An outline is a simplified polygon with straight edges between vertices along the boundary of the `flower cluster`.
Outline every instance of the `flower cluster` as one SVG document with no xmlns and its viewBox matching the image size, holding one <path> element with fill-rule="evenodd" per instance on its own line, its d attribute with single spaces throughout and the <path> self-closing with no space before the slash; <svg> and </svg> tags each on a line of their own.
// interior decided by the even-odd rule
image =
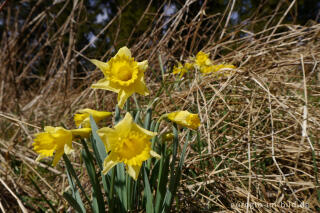
<svg viewBox="0 0 320 213">
<path fill-rule="evenodd" d="M 212 73 L 218 75 L 227 75 L 231 72 L 235 70 L 236 68 L 234 65 L 230 64 L 222 64 L 214 65 L 212 61 L 210 59 L 208 54 L 201 51 L 197 53 L 196 57 L 192 58 L 189 59 L 189 62 L 186 62 L 183 66 L 183 64 L 179 62 L 177 66 L 174 66 L 172 74 L 178 74 L 181 79 L 186 72 L 193 70 L 198 70 L 203 74 L 207 74 Z"/>
<path fill-rule="evenodd" d="M 107 174 L 109 170 L 119 163 L 124 163 L 128 174 L 135 180 L 137 180 L 143 162 L 152 157 L 161 158 L 151 147 L 151 139 L 158 134 L 143 128 L 133 121 L 131 114 L 127 112 L 122 120 L 112 128 L 106 127 L 97 130 L 97 133 L 103 142 L 107 156 L 104 160 L 103 167 L 103 174 Z M 103 89 L 118 93 L 118 106 L 122 109 L 126 101 L 132 94 L 137 93 L 145 96 L 150 93 L 145 84 L 144 74 L 148 67 L 148 61 L 137 62 L 131 55 L 130 51 L 127 47 L 123 47 L 107 62 L 103 62 L 95 59 L 89 60 L 102 71 L 104 78 L 90 86 L 95 89 Z M 34 149 L 39 155 L 38 160 L 55 155 L 53 162 L 53 167 L 57 164 L 63 154 L 72 152 L 72 140 L 77 137 L 88 138 L 91 131 L 90 115 L 96 123 L 113 114 L 111 112 L 99 111 L 87 108 L 78 110 L 74 116 L 75 125 L 79 128 L 68 130 L 62 127 L 54 127 L 48 126 L 44 128 L 44 132 L 36 134 L 33 145 Z M 200 120 L 197 114 L 193 114 L 186 111 L 178 111 L 166 114 L 160 117 L 165 118 L 182 126 L 196 130 L 200 125 Z M 206 55 L 199 55 L 197 61 L 198 65 L 205 66 L 210 62 Z M 183 67 L 190 69 L 196 65 L 186 63 Z"/>
</svg>

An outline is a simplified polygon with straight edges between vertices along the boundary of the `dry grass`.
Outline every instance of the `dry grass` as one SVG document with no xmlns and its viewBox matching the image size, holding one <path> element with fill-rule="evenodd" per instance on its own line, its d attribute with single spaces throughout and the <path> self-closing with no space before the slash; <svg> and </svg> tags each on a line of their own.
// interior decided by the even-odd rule
<svg viewBox="0 0 320 213">
<path fill-rule="evenodd" d="M 195 1 L 187 1 L 173 16 L 165 16 L 160 7 L 156 14 L 148 14 L 148 7 L 142 16 L 152 16 L 154 25 L 138 38 L 129 37 L 128 43 L 134 41 L 135 45 L 131 47 L 137 59 L 148 59 L 150 66 L 147 82 L 151 91 L 157 91 L 162 88 L 161 81 L 165 82 L 164 86 L 169 92 L 163 92 L 154 111 L 158 115 L 178 108 L 198 112 L 202 122 L 199 137 L 194 133 L 187 154 L 181 189 L 174 208 L 180 212 L 215 211 L 244 212 L 314 212 L 320 209 L 320 190 L 318 170 L 320 166 L 320 71 L 318 63 L 320 52 L 320 25 L 300 26 L 282 23 L 284 19 L 292 8 L 293 4 L 287 6 L 278 19 L 272 14 L 268 17 L 259 17 L 258 13 L 238 25 L 230 25 L 230 16 L 234 6 L 231 0 L 226 10 L 214 15 L 208 15 L 204 12 L 205 6 L 192 17 L 189 6 Z M 76 1 L 70 14 L 54 34 L 47 33 L 56 22 L 49 13 L 33 11 L 22 26 L 12 24 L 19 10 L 7 8 L 6 28 L 1 41 L 0 66 L 1 79 L 0 94 L 0 126 L 2 130 L 0 144 L 0 181 L 0 207 L 5 209 L 12 205 L 13 212 L 40 207 L 34 201 L 46 205 L 28 177 L 36 179 L 43 192 L 55 205 L 59 210 L 68 209 L 60 194 L 67 187 L 62 165 L 55 168 L 34 161 L 37 155 L 31 150 L 32 134 L 38 131 L 46 124 L 73 127 L 71 114 L 77 109 L 88 107 L 113 111 L 116 100 L 114 94 L 102 91 L 95 91 L 89 88 L 91 83 L 101 77 L 99 72 L 92 72 L 84 66 L 80 69 L 77 64 L 84 63 L 81 54 L 85 55 L 90 44 L 78 50 L 76 33 L 80 26 L 77 22 L 80 18 L 80 11 L 85 9 L 82 1 Z M 201 49 L 210 53 L 215 63 L 227 62 L 237 65 L 238 69 L 234 75 L 218 79 L 213 76 L 200 77 L 198 73 L 189 73 L 177 88 L 170 71 L 175 61 L 186 59 Z M 33 66 L 47 60 L 46 69 L 41 76 L 33 74 Z M 97 36 L 102 35 L 120 17 L 125 5 Z M 252 31 L 257 24 L 268 21 L 264 29 L 258 32 Z M 159 55 L 167 72 L 164 76 L 160 75 Z M 309 208 L 293 208 L 292 204 L 298 204 L 302 202 L 307 203 Z M 28 35 L 38 37 L 38 43 L 29 43 Z M 112 54 L 111 47 L 101 59 L 107 60 Z M 86 178 L 80 169 L 82 179 L 85 185 Z M 246 207 L 247 203 L 255 206 L 251 209 Z M 282 205 L 291 203 L 292 209 Z M 184 132 L 181 141 L 182 145 L 186 136 Z M 167 31 L 163 32 L 163 26 L 168 26 Z M 42 29 L 44 22 L 49 28 Z M 66 36 L 70 41 L 64 42 Z M 52 51 L 46 52 L 48 46 Z M 162 7 L 168 2 L 164 1 Z"/>
</svg>

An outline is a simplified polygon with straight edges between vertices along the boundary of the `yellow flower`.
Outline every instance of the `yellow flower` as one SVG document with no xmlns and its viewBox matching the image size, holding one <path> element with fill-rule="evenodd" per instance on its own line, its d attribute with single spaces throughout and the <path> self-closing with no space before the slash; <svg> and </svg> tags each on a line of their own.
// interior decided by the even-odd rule
<svg viewBox="0 0 320 213">
<path fill-rule="evenodd" d="M 199 69 L 203 66 L 207 66 L 211 65 L 211 60 L 209 58 L 209 54 L 203 53 L 205 52 L 199 51 L 201 52 L 198 52 L 196 56 L 195 63 Z"/>
<path fill-rule="evenodd" d="M 175 111 L 177 112 L 168 113 L 167 115 L 168 119 L 182 126 L 196 130 L 200 125 L 200 120 L 198 115 L 196 114 L 191 113 L 187 111 Z"/>
<path fill-rule="evenodd" d="M 184 68 L 188 70 L 192 70 L 194 68 L 194 64 L 192 63 L 187 62 L 184 64 Z"/>
<path fill-rule="evenodd" d="M 72 140 L 73 136 L 88 136 L 91 130 L 90 128 L 86 128 L 74 130 L 67 130 L 62 127 L 58 127 L 46 126 L 44 129 L 45 132 L 37 133 L 34 140 L 33 147 L 34 151 L 39 154 L 37 160 L 41 160 L 42 158 L 47 157 L 53 156 L 55 151 L 55 154 L 53 162 L 53 166 L 56 166 L 61 157 L 64 153 L 69 154 L 72 150 Z"/>
<path fill-rule="evenodd" d="M 116 55 L 107 62 L 102 62 L 94 59 L 89 60 L 94 64 L 103 72 L 104 78 L 100 80 L 96 83 L 91 86 L 92 88 L 109 90 L 118 93 L 118 104 L 120 108 L 122 108 L 127 99 L 134 93 L 138 93 L 145 96 L 149 94 L 149 92 L 145 84 L 144 79 L 144 73 L 148 67 L 148 63 L 147 60 L 140 62 L 136 62 L 132 56 L 131 58 L 131 52 L 127 47 L 123 47 L 119 49 Z"/>
<path fill-rule="evenodd" d="M 229 70 L 237 68 L 233 65 L 231 64 L 220 64 L 218 65 L 213 65 L 213 68 L 215 72 L 217 72 L 221 70 Z"/>
<path fill-rule="evenodd" d="M 178 66 L 174 66 L 173 71 L 172 73 L 175 74 L 180 74 L 179 78 L 182 78 L 185 73 L 192 69 L 193 69 L 194 65 L 191 63 L 185 63 L 183 66 L 179 61 Z"/>
<path fill-rule="evenodd" d="M 220 65 L 216 65 L 204 66 L 200 67 L 200 72 L 204 74 L 212 73 L 213 72 L 219 74 L 221 74 L 217 72 L 224 72 L 226 73 L 220 73 L 223 74 L 227 74 L 226 72 L 229 71 L 231 71 L 236 68 L 234 65 L 230 64 L 218 64 Z"/>
<path fill-rule="evenodd" d="M 134 123 L 132 117 L 130 113 L 126 113 L 124 119 L 119 122 L 113 129 L 107 127 L 99 129 L 97 132 L 101 138 L 104 143 L 107 152 L 111 152 L 104 161 L 104 165 L 103 174 L 107 174 L 109 170 L 119 163 L 123 162 L 126 166 L 127 173 L 134 179 L 137 180 L 142 163 L 151 157 L 161 158 L 158 154 L 151 149 L 151 144 L 150 139 L 156 135 L 157 133 L 146 130 Z"/>
<path fill-rule="evenodd" d="M 86 109 L 82 109 L 77 111 L 79 113 L 75 114 L 74 119 L 76 125 L 78 128 L 81 124 L 81 127 L 90 127 L 90 115 L 92 115 L 92 116 L 96 123 L 97 123 L 101 120 L 111 115 L 113 113 L 104 111 L 98 111 L 87 108 Z"/>
<path fill-rule="evenodd" d="M 211 65 L 213 66 L 204 66 L 200 67 L 200 72 L 203 74 L 207 74 L 215 71 L 216 69 L 215 70 L 215 65 Z"/>
<path fill-rule="evenodd" d="M 184 77 L 182 76 L 187 72 L 187 68 L 186 70 L 183 65 L 182 65 L 179 61 L 178 66 L 174 66 L 173 71 L 172 73 L 175 74 L 180 74 L 179 77 L 180 78 Z"/>
</svg>

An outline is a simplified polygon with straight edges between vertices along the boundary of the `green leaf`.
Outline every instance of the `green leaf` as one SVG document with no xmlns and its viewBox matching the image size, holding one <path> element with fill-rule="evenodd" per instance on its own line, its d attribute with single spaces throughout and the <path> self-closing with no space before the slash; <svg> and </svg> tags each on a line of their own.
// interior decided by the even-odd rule
<svg viewBox="0 0 320 213">
<path fill-rule="evenodd" d="M 146 110 L 148 111 L 147 112 L 145 116 L 144 124 L 144 128 L 148 130 L 150 130 L 150 126 L 152 117 L 152 109 L 150 108 Z"/>
<path fill-rule="evenodd" d="M 127 211 L 127 200 L 128 202 L 126 187 L 126 175 L 124 165 L 123 163 L 120 163 L 115 166 L 117 174 L 115 178 L 114 188 L 116 193 L 119 198 L 120 201 L 123 208 Z"/>
<path fill-rule="evenodd" d="M 134 122 L 137 123 L 139 122 L 140 112 L 139 110 L 138 110 L 135 116 Z"/>
<path fill-rule="evenodd" d="M 162 212 L 167 212 L 169 211 L 172 204 L 173 198 L 175 196 L 177 189 L 179 185 L 181 174 L 183 163 L 184 163 L 185 155 L 186 148 L 188 144 L 189 140 L 189 136 L 190 130 L 188 133 L 187 139 L 183 147 L 181 154 L 179 163 L 177 169 L 176 167 L 175 175 L 173 180 L 170 180 L 169 191 L 167 191 L 164 201 L 164 207 Z"/>
<path fill-rule="evenodd" d="M 117 124 L 121 119 L 120 114 L 120 110 L 118 106 L 119 105 L 116 105 L 115 112 L 115 124 Z"/>
<path fill-rule="evenodd" d="M 65 193 L 64 191 L 63 196 L 74 209 L 75 210 L 80 213 L 84 213 L 86 212 L 83 206 L 84 205 L 79 205 L 79 204 L 73 197 L 73 196 L 66 192 Z"/>
<path fill-rule="evenodd" d="M 156 195 L 155 210 L 156 213 L 160 212 L 161 205 L 164 199 L 166 192 L 168 179 L 169 173 L 169 157 L 167 157 L 165 152 L 166 150 L 166 145 L 167 144 L 163 143 L 162 147 L 160 163 L 158 177 L 158 182 Z"/>
<path fill-rule="evenodd" d="M 76 185 L 80 188 L 89 204 L 90 202 L 90 201 L 77 176 L 71 163 L 66 154 L 63 154 L 63 158 L 65 162 L 67 170 L 67 175 L 70 187 L 71 187 L 73 199 L 74 198 L 78 204 L 83 210 L 83 212 L 86 212 L 79 192 L 77 188 L 76 189 Z M 75 182 L 74 184 L 73 177 L 76 181 L 76 183 Z"/>
<path fill-rule="evenodd" d="M 90 180 L 92 187 L 92 199 L 93 211 L 102 213 L 105 212 L 105 206 L 102 192 L 101 191 L 100 185 L 97 174 L 96 173 L 93 161 L 93 158 L 89 151 L 88 147 L 85 141 L 83 139 L 82 142 L 84 149 L 82 150 L 82 154 L 83 160 L 85 164 Z"/>
<path fill-rule="evenodd" d="M 92 145 L 97 162 L 101 170 L 103 170 L 103 162 L 106 157 L 107 157 L 107 153 L 106 152 L 105 147 L 101 139 L 97 133 L 98 128 L 91 114 L 90 116 L 90 123 L 92 131 L 92 137 L 91 139 Z"/>
<path fill-rule="evenodd" d="M 171 176 L 169 185 L 169 189 L 167 191 L 164 201 L 163 209 L 162 212 L 167 212 L 169 211 L 172 204 L 173 198 L 175 196 L 177 189 L 179 185 L 181 175 L 182 167 L 184 162 L 186 149 L 188 145 L 190 136 L 190 130 L 187 135 L 187 139 L 183 147 L 181 154 L 179 163 L 176 169 L 174 174 L 171 170 Z M 178 140 L 177 136 L 178 134 L 176 125 L 175 124 L 173 129 L 174 137 L 174 142 L 176 138 L 177 141 Z M 171 169 L 175 169 L 172 167 L 174 166 L 171 162 Z M 175 147 L 175 145 L 174 148 L 174 156 L 176 152 Z"/>
<path fill-rule="evenodd" d="M 154 213 L 153 198 L 153 196 L 151 190 L 150 185 L 147 174 L 146 168 L 144 166 L 144 194 L 146 198 L 147 201 L 146 206 L 146 212 L 149 213 Z"/>
</svg>

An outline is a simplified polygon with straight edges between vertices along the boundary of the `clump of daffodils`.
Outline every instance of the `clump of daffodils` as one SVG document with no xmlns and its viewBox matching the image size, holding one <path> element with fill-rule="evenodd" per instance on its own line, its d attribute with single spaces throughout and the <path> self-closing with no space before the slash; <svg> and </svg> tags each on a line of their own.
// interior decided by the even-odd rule
<svg viewBox="0 0 320 213">
<path fill-rule="evenodd" d="M 219 64 L 215 65 L 210 59 L 208 53 L 203 53 L 205 52 L 199 51 L 194 58 L 190 58 L 189 61 L 184 64 L 183 64 L 179 62 L 177 66 L 174 66 L 172 74 L 179 74 L 179 78 L 182 78 L 184 74 L 190 71 L 195 70 L 199 70 L 203 75 L 210 74 L 214 74 L 218 76 L 226 76 L 233 72 L 236 68 L 234 65 L 230 64 Z"/>
<path fill-rule="evenodd" d="M 113 112 L 101 111 L 89 108 L 78 109 L 74 115 L 74 122 L 77 129 L 69 129 L 62 127 L 45 126 L 44 131 L 34 135 L 33 149 L 38 155 L 37 160 L 53 156 L 52 166 L 56 166 L 62 157 L 65 162 L 65 166 L 68 176 L 70 190 L 66 190 L 63 194 L 64 197 L 74 209 L 85 212 L 87 206 L 83 202 L 78 190 L 82 191 L 92 212 L 105 212 L 105 202 L 107 199 L 109 212 L 115 212 L 120 209 L 127 212 L 145 208 L 147 212 L 169 212 L 179 185 L 186 149 L 189 139 L 187 139 L 179 155 L 178 151 L 180 130 L 177 126 L 188 128 L 197 131 L 200 125 L 200 119 L 198 115 L 187 111 L 176 111 L 162 114 L 153 126 L 152 111 L 151 107 L 146 110 L 143 125 L 145 127 L 140 126 L 141 121 L 139 112 L 135 113 L 129 104 L 124 108 L 129 112 L 121 113 L 124 105 L 128 98 L 135 93 L 145 96 L 150 94 L 144 80 L 144 74 L 148 67 L 148 61 L 137 62 L 132 56 L 130 50 L 126 47 L 122 47 L 109 61 L 105 62 L 94 59 L 90 60 L 103 74 L 103 78 L 91 85 L 92 89 L 102 89 L 117 93 L 117 101 L 118 107 L 115 111 L 113 120 L 115 124 L 109 127 L 105 125 L 101 128 L 98 127 L 106 117 L 112 116 Z M 73 151 L 73 141 L 81 139 L 81 156 L 92 186 L 92 199 L 87 196 L 67 155 Z M 219 65 L 213 65 L 207 53 L 199 52 L 193 60 L 184 64 L 179 63 L 172 72 L 179 75 L 181 79 L 184 74 L 192 70 L 197 69 L 204 73 L 208 73 L 213 69 L 220 70 Z M 159 135 L 160 122 L 164 120 L 172 124 L 172 131 Z M 136 197 L 137 202 L 132 202 L 132 195 Z M 103 187 L 106 192 L 106 200 L 102 191 Z M 176 167 L 177 160 L 180 156 L 179 166 Z M 134 112 L 134 117 L 129 113 Z M 170 145 L 173 149 L 167 149 Z"/>
</svg>

